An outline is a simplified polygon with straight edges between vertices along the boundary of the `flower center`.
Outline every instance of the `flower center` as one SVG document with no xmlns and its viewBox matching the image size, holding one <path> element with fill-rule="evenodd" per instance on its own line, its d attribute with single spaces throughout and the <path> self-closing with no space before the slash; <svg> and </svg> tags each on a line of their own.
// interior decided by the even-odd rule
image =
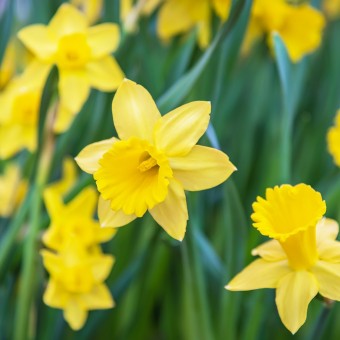
<svg viewBox="0 0 340 340">
<path fill-rule="evenodd" d="M 38 119 L 38 115 L 40 103 L 40 96 L 39 92 L 33 91 L 28 92 L 24 92 L 18 95 L 15 99 L 13 103 L 12 110 L 11 121 L 13 124 L 17 124 L 23 126 L 31 127 L 35 127 L 37 123 Z"/>
<path fill-rule="evenodd" d="M 105 153 L 100 161 L 100 167 L 94 175 L 98 188 L 104 199 L 111 201 L 111 208 L 115 211 L 122 210 L 126 215 L 134 214 L 139 217 L 143 216 L 146 211 L 152 208 L 157 204 L 163 202 L 167 196 L 169 180 L 172 176 L 172 171 L 166 156 L 148 142 L 133 137 L 128 140 L 115 142 L 107 153 Z"/>
<path fill-rule="evenodd" d="M 63 69 L 81 68 L 89 61 L 91 52 L 90 48 L 86 40 L 86 36 L 81 33 L 74 33 L 62 37 L 59 41 L 57 53 L 56 57 L 57 61 L 56 62 L 59 67 Z"/>
</svg>

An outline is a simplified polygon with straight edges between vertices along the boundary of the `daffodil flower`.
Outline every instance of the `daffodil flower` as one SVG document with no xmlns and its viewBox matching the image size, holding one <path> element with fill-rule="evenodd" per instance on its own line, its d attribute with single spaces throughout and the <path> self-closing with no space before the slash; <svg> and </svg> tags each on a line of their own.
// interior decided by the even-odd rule
<svg viewBox="0 0 340 340">
<path fill-rule="evenodd" d="M 162 117 L 150 94 L 141 86 L 129 80 L 125 80 L 117 91 L 112 104 L 113 120 L 119 139 L 113 138 L 94 143 L 84 148 L 76 158 L 78 165 L 85 171 L 94 175 L 101 196 L 99 200 L 98 215 L 102 226 L 111 227 L 119 227 L 125 225 L 138 217 L 142 217 L 147 210 L 169 235 L 178 240 L 182 240 L 184 236 L 188 217 L 186 201 L 184 190 L 194 191 L 207 189 L 215 186 L 226 180 L 235 169 L 227 156 L 223 152 L 207 147 L 195 145 L 207 128 L 211 106 L 209 102 L 197 101 L 186 104 L 168 113 Z"/>
<path fill-rule="evenodd" d="M 9 217 L 18 205 L 20 205 L 27 192 L 28 184 L 26 180 L 22 179 L 21 175 L 20 168 L 16 163 L 9 163 L 5 168 L 4 173 L 0 177 L 0 217 Z"/>
<path fill-rule="evenodd" d="M 15 72 L 15 49 L 14 44 L 15 43 L 11 42 L 7 45 L 0 67 L 0 90 L 2 90 L 7 84 L 13 76 Z"/>
<path fill-rule="evenodd" d="M 98 243 L 108 241 L 117 233 L 115 229 L 100 228 L 99 224 L 93 217 L 97 206 L 98 196 L 96 191 L 93 187 L 88 187 L 84 189 L 71 201 L 67 204 L 64 204 L 60 193 L 51 187 L 44 191 L 44 199 L 48 213 L 51 219 L 51 224 L 43 236 L 43 241 L 46 246 L 57 251 L 61 251 L 71 237 L 77 238 L 77 242 L 81 244 L 85 247 L 89 247 Z"/>
<path fill-rule="evenodd" d="M 71 4 L 75 6 L 81 10 L 86 16 L 90 24 L 91 24 L 97 21 L 100 17 L 103 7 L 103 0 L 71 0 Z"/>
<path fill-rule="evenodd" d="M 322 7 L 328 18 L 329 17 L 331 19 L 335 19 L 340 17 L 340 0 L 323 0 L 322 5 Z"/>
<path fill-rule="evenodd" d="M 325 20 L 323 14 L 308 4 L 292 5 L 283 0 L 254 0 L 247 32 L 243 46 L 243 52 L 247 53 L 254 41 L 266 34 L 269 47 L 273 45 L 271 32 L 277 32 L 285 43 L 289 56 L 293 62 L 297 62 L 307 54 L 315 51 L 320 46 L 322 39 L 322 32 L 325 25 Z"/>
<path fill-rule="evenodd" d="M 225 21 L 228 17 L 231 6 L 231 0 L 202 0 L 198 1 L 194 0 L 165 0 L 161 7 L 158 15 L 157 30 L 158 34 L 163 40 L 167 40 L 179 34 L 187 32 L 196 27 L 198 28 L 198 43 L 201 48 L 206 48 L 211 40 L 211 24 L 213 9 L 221 20 Z"/>
<path fill-rule="evenodd" d="M 63 314 L 65 319 L 73 330 L 78 330 L 82 328 L 86 321 L 89 310 L 100 309 L 105 309 L 114 307 L 114 302 L 107 286 L 103 283 L 110 273 L 114 260 L 113 256 L 102 254 L 99 246 L 91 252 L 82 247 L 75 237 L 70 237 L 60 252 L 56 253 L 46 250 L 42 250 L 41 253 L 45 267 L 50 274 L 50 278 L 45 292 L 43 298 L 44 303 L 49 306 L 63 310 Z"/>
<path fill-rule="evenodd" d="M 319 293 L 325 298 L 333 300 L 340 300 L 340 242 L 336 241 L 339 230 L 337 223 L 330 219 L 322 218 L 326 210 L 326 205 L 320 194 L 306 184 L 300 184 L 295 186 L 287 185 L 277 186 L 272 189 L 267 189 L 265 199 L 258 197 L 253 206 L 254 212 L 251 216 L 255 227 L 264 235 L 275 239 L 263 244 L 253 250 L 251 254 L 260 256 L 227 284 L 226 289 L 234 291 L 242 291 L 266 288 L 276 288 L 276 303 L 281 321 L 293 334 L 303 325 L 306 319 L 308 306 L 311 300 Z"/>
<path fill-rule="evenodd" d="M 123 79 L 123 73 L 116 61 L 110 54 L 117 49 L 119 41 L 119 30 L 118 25 L 110 23 L 104 23 L 89 28 L 86 16 L 70 4 L 63 4 L 47 26 L 39 24 L 28 26 L 19 31 L 18 35 L 20 39 L 40 61 L 40 67 L 37 68 L 35 77 L 43 77 L 52 65 L 57 65 L 59 72 L 59 80 L 58 87 L 63 115 L 69 115 L 69 120 L 63 117 L 64 124 L 58 130 L 66 130 L 74 115 L 78 113 L 89 96 L 90 88 L 94 88 L 103 91 L 112 91 L 116 89 Z"/>
<path fill-rule="evenodd" d="M 340 167 L 340 110 L 338 110 L 335 120 L 335 124 L 334 126 L 330 128 L 327 134 L 327 139 L 328 149 L 330 153 L 333 157 L 335 164 Z"/>
</svg>

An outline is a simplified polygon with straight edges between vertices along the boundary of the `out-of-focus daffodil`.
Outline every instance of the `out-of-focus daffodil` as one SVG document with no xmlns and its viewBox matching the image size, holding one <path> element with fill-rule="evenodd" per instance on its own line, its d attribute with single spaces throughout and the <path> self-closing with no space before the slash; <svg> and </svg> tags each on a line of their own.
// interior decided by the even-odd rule
<svg viewBox="0 0 340 340">
<path fill-rule="evenodd" d="M 90 24 L 95 23 L 100 17 L 102 11 L 103 5 L 103 0 L 71 0 L 71 4 L 75 6 L 81 10 L 86 16 Z"/>
<path fill-rule="evenodd" d="M 206 48 L 211 40 L 211 22 L 213 10 L 214 10 L 221 20 L 225 21 L 228 17 L 231 6 L 231 0 L 203 0 L 199 1 L 193 0 L 164 0 L 158 15 L 157 32 L 162 39 L 167 40 L 178 34 L 184 33 L 189 31 L 196 27 L 198 30 L 198 43 L 201 48 Z"/>
<path fill-rule="evenodd" d="M 340 0 L 323 0 L 323 9 L 327 16 L 328 17 L 331 19 L 335 19 L 340 17 Z"/>
<path fill-rule="evenodd" d="M 301 184 L 295 186 L 285 185 L 266 190 L 266 199 L 259 197 L 253 205 L 254 212 L 251 216 L 255 227 L 264 235 L 275 239 L 262 244 L 251 252 L 261 257 L 253 262 L 227 284 L 226 288 L 233 291 L 241 291 L 265 288 L 276 288 L 276 303 L 281 320 L 293 334 L 303 325 L 306 319 L 308 306 L 311 300 L 319 293 L 325 298 L 333 300 L 340 300 L 340 243 L 336 239 L 339 229 L 337 223 L 333 220 L 322 218 L 326 210 L 326 205 L 320 194 L 307 185 Z"/>
<path fill-rule="evenodd" d="M 27 181 L 22 179 L 20 169 L 18 165 L 14 163 L 11 163 L 6 166 L 4 173 L 0 177 L 0 217 L 9 217 L 18 205 L 20 205 L 22 201 L 26 194 L 28 185 Z"/>
<path fill-rule="evenodd" d="M 64 317 L 72 329 L 79 330 L 85 324 L 89 310 L 100 309 L 105 309 L 114 307 L 114 302 L 107 286 L 103 283 L 110 273 L 114 260 L 113 256 L 102 254 L 99 247 L 94 251 L 89 251 L 80 244 L 75 237 L 70 237 L 61 250 L 57 254 L 47 250 L 42 250 L 41 253 L 45 267 L 50 274 L 50 278 L 45 292 L 43 298 L 45 304 L 55 308 L 63 309 Z"/>
<path fill-rule="evenodd" d="M 117 49 L 119 41 L 119 29 L 117 24 L 105 23 L 90 27 L 84 14 L 69 4 L 63 4 L 47 26 L 38 24 L 25 27 L 17 34 L 21 40 L 34 54 L 39 60 L 43 73 L 54 64 L 59 68 L 59 82 L 58 86 L 60 98 L 60 104 L 64 109 L 63 114 L 69 113 L 72 117 L 79 112 L 89 95 L 91 87 L 103 91 L 112 91 L 116 89 L 123 79 L 123 73 L 116 61 L 110 54 Z M 65 123 L 63 129 L 67 128 Z M 68 119 L 68 124 L 72 121 Z"/>
<path fill-rule="evenodd" d="M 322 38 L 322 32 L 325 25 L 325 20 L 323 14 L 308 4 L 294 5 L 290 5 L 284 0 L 255 0 L 252 8 L 250 20 L 243 47 L 243 51 L 247 52 L 255 40 L 266 34 L 268 43 L 271 47 L 273 46 L 271 33 L 276 32 L 280 35 L 286 46 L 289 56 L 293 62 L 297 62 L 306 55 L 314 51 L 320 46 Z"/>
<path fill-rule="evenodd" d="M 195 191 L 211 188 L 223 182 L 231 175 L 235 168 L 223 152 L 207 147 L 195 145 L 208 126 L 211 107 L 210 102 L 197 101 L 186 104 L 170 112 L 162 117 L 150 94 L 141 86 L 131 81 L 126 79 L 119 88 L 113 100 L 112 107 L 114 125 L 120 139 L 113 138 L 94 143 L 84 148 L 76 158 L 78 165 L 85 171 L 94 175 L 100 195 L 98 212 L 100 221 L 102 226 L 113 227 L 120 227 L 141 216 L 148 210 L 156 221 L 162 226 L 169 235 L 178 240 L 182 240 L 184 236 L 188 217 L 186 201 L 184 190 Z"/>
<path fill-rule="evenodd" d="M 336 165 L 340 167 L 340 110 L 338 110 L 335 120 L 335 125 L 329 129 L 327 136 L 327 139 L 328 149 L 333 158 Z"/>
<path fill-rule="evenodd" d="M 26 147 L 30 152 L 35 152 L 37 141 L 37 131 L 40 103 L 43 85 L 40 77 L 35 77 L 36 63 L 32 62 L 26 69 L 24 73 L 12 79 L 5 89 L 0 95 L 0 105 L 1 109 L 0 116 L 0 158 L 7 158 L 12 156 Z"/>
<path fill-rule="evenodd" d="M 88 187 L 83 190 L 68 204 L 64 204 L 62 198 L 59 193 L 51 188 L 44 191 L 44 198 L 48 213 L 51 219 L 51 224 L 43 236 L 43 241 L 45 245 L 52 249 L 59 251 L 64 247 L 70 237 L 75 237 L 78 243 L 80 243 L 86 248 L 98 243 L 110 240 L 116 232 L 116 229 L 100 228 L 99 224 L 93 217 L 97 206 L 98 196 L 96 191 L 93 187 Z"/>
</svg>

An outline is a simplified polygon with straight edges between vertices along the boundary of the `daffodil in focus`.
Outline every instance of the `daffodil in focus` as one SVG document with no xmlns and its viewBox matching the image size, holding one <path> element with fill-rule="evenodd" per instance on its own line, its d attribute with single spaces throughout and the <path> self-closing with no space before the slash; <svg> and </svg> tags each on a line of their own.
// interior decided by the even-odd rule
<svg viewBox="0 0 340 340">
<path fill-rule="evenodd" d="M 32 63 L 23 74 L 12 79 L 3 92 L 0 93 L 0 105 L 1 109 L 0 116 L 0 158 L 8 158 L 14 155 L 23 149 L 27 149 L 31 152 L 35 152 L 37 145 L 37 133 L 40 103 L 43 86 L 41 79 L 34 76 L 35 72 L 35 63 Z"/>
<path fill-rule="evenodd" d="M 265 198 L 258 197 L 253 206 L 254 212 L 251 217 L 254 222 L 254 226 L 263 235 L 268 236 L 274 239 L 263 244 L 253 250 L 252 254 L 259 257 L 228 283 L 226 289 L 234 291 L 244 291 L 265 288 L 276 288 L 276 303 L 280 317 L 285 327 L 294 334 L 306 321 L 308 305 L 318 293 L 329 300 L 340 300 L 340 242 L 336 241 L 339 230 L 337 222 L 330 219 L 322 218 L 326 210 L 326 204 L 322 199 L 321 194 L 306 184 L 300 184 L 295 186 L 287 185 L 267 189 Z"/>
<path fill-rule="evenodd" d="M 154 101 L 145 88 L 131 81 L 126 79 L 118 89 L 112 104 L 113 120 L 119 139 L 113 138 L 94 143 L 84 148 L 76 158 L 78 165 L 85 171 L 94 175 L 100 194 L 98 212 L 101 225 L 105 227 L 120 227 L 143 215 L 148 211 L 170 236 L 181 241 L 184 236 L 188 217 L 186 201 L 184 190 L 195 191 L 211 188 L 223 182 L 231 175 L 235 168 L 223 152 L 207 147 L 196 145 L 197 141 L 204 133 L 208 126 L 211 108 L 210 102 L 199 101 L 188 103 L 168 113 L 162 117 Z"/>
<path fill-rule="evenodd" d="M 292 5 L 283 0 L 254 0 L 251 12 L 251 15 L 242 51 L 247 52 L 250 48 L 254 41 L 266 34 L 268 44 L 271 48 L 273 44 L 271 34 L 276 31 L 280 36 L 285 44 L 289 55 L 293 62 L 297 62 L 306 55 L 315 51 L 320 46 L 322 39 L 322 32 L 325 25 L 325 20 L 323 14 L 308 4 Z"/>
<path fill-rule="evenodd" d="M 60 251 L 57 254 L 47 250 L 42 250 L 41 253 L 45 267 L 50 274 L 50 278 L 45 292 L 43 298 L 44 303 L 49 306 L 63 310 L 63 314 L 65 319 L 73 330 L 78 330 L 82 328 L 86 321 L 89 310 L 102 309 L 106 309 L 114 307 L 114 303 L 110 291 L 104 283 L 110 272 L 115 259 L 110 255 L 103 255 L 99 247 L 93 251 L 89 251 L 80 244 L 75 237 L 70 236 Z"/>
<path fill-rule="evenodd" d="M 328 133 L 327 134 L 327 138 L 328 150 L 332 156 L 336 165 L 340 167 L 340 110 L 338 110 L 335 120 L 335 125 L 329 129 Z"/>
<path fill-rule="evenodd" d="M 91 87 L 103 91 L 112 91 L 116 89 L 123 79 L 123 73 L 116 61 L 110 54 L 116 50 L 119 43 L 119 30 L 118 25 L 111 23 L 103 23 L 89 28 L 87 16 L 70 4 L 63 4 L 51 20 L 48 26 L 37 24 L 26 27 L 19 31 L 18 36 L 25 45 L 40 61 L 40 69 L 37 69 L 36 77 L 43 77 L 52 65 L 57 65 L 59 72 L 59 81 L 58 86 L 64 123 L 59 127 L 58 132 L 67 129 L 75 114 L 79 112 L 89 95 Z"/>
<path fill-rule="evenodd" d="M 78 243 L 82 244 L 85 247 L 90 247 L 98 243 L 109 241 L 116 233 L 116 229 L 100 228 L 99 222 L 94 219 L 94 215 L 97 207 L 98 195 L 95 189 L 91 187 L 87 187 L 80 192 L 74 199 L 67 204 L 64 203 L 60 194 L 52 188 L 48 188 L 44 193 L 44 199 L 47 210 L 51 220 L 51 224 L 43 236 L 43 241 L 45 245 L 52 249 L 60 251 L 67 243 L 70 238 L 76 238 Z"/>
<path fill-rule="evenodd" d="M 157 31 L 162 40 L 167 40 L 179 34 L 185 33 L 195 28 L 198 30 L 198 43 L 201 48 L 206 48 L 211 40 L 211 35 L 212 15 L 214 11 L 223 22 L 228 18 L 230 9 L 232 4 L 231 0 L 203 0 L 199 1 L 193 0 L 164 0 L 158 14 Z"/>
<path fill-rule="evenodd" d="M 22 179 L 20 168 L 16 163 L 10 163 L 6 165 L 4 172 L 0 177 L 0 217 L 9 217 L 13 212 L 21 203 L 25 196 L 27 191 L 28 184 L 26 180 Z"/>
<path fill-rule="evenodd" d="M 340 17 L 340 0 L 323 0 L 323 9 L 327 16 L 328 17 L 331 19 L 335 19 Z"/>
<path fill-rule="evenodd" d="M 103 7 L 103 0 L 71 0 L 71 4 L 75 6 L 81 10 L 86 16 L 90 24 L 91 24 L 97 21 L 100 17 Z"/>
</svg>

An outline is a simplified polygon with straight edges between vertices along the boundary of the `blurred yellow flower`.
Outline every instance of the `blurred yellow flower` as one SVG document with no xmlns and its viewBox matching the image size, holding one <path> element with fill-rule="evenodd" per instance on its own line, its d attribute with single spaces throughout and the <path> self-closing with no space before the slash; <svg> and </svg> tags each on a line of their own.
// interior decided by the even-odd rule
<svg viewBox="0 0 340 340">
<path fill-rule="evenodd" d="M 244 42 L 243 49 L 245 53 L 249 50 L 254 41 L 263 35 L 267 35 L 267 43 L 272 47 L 273 43 L 271 33 L 276 32 L 280 35 L 284 42 L 288 51 L 289 56 L 293 62 L 297 62 L 306 55 L 314 51 L 320 46 L 322 38 L 322 32 L 325 25 L 325 19 L 321 12 L 318 11 L 308 4 L 294 5 L 290 5 L 284 0 L 254 0 L 250 20 Z"/>
<path fill-rule="evenodd" d="M 0 93 L 0 105 L 1 109 L 0 116 L 0 158 L 7 158 L 12 156 L 26 147 L 31 153 L 35 151 L 37 144 L 37 133 L 39 113 L 40 103 L 43 85 L 40 77 L 35 77 L 36 63 L 32 62 L 26 69 L 24 73 L 12 79 L 3 92 Z"/>
<path fill-rule="evenodd" d="M 110 54 L 117 49 L 119 41 L 119 29 L 117 24 L 105 23 L 89 28 L 86 16 L 70 4 L 63 4 L 47 26 L 39 24 L 28 26 L 19 31 L 18 35 L 21 40 L 34 54 L 40 60 L 43 73 L 54 64 L 59 68 L 59 82 L 58 86 L 61 104 L 64 109 L 63 113 L 69 114 L 71 118 L 78 113 L 89 96 L 90 88 L 95 88 L 101 91 L 112 91 L 116 89 L 123 79 L 123 73 L 116 61 Z M 72 121 L 68 119 L 68 124 Z M 67 125 L 62 127 L 66 129 Z"/>
<path fill-rule="evenodd" d="M 339 229 L 337 222 L 329 219 L 321 219 L 326 210 L 326 205 L 320 194 L 306 184 L 300 184 L 295 186 L 287 185 L 277 186 L 272 189 L 267 189 L 265 199 L 258 197 L 253 206 L 254 212 L 251 216 L 255 227 L 264 235 L 274 238 L 253 250 L 251 254 L 260 256 L 227 284 L 226 289 L 234 291 L 241 291 L 265 288 L 276 288 L 276 303 L 280 317 L 285 326 L 294 334 L 305 323 L 309 302 L 319 293 L 325 298 L 333 300 L 340 300 L 340 242 L 336 241 Z"/>
<path fill-rule="evenodd" d="M 158 16 L 157 31 L 162 40 L 167 40 L 178 34 L 187 32 L 196 27 L 198 30 L 198 43 L 201 48 L 206 48 L 211 40 L 212 11 L 214 10 L 221 20 L 225 21 L 228 17 L 231 6 L 231 0 L 203 0 L 199 1 L 193 0 L 164 0 L 159 12 Z"/>
<path fill-rule="evenodd" d="M 114 260 L 113 256 L 102 254 L 99 247 L 94 251 L 89 251 L 81 246 L 75 237 L 70 237 L 58 254 L 47 250 L 42 250 L 41 253 L 45 267 L 50 274 L 50 278 L 45 292 L 43 298 L 45 304 L 55 308 L 63 309 L 64 318 L 73 330 L 79 330 L 85 324 L 89 310 L 100 309 L 105 309 L 114 307 L 114 302 L 107 286 L 103 283 L 110 273 Z"/>
<path fill-rule="evenodd" d="M 102 11 L 103 5 L 103 0 L 70 0 L 71 4 L 75 6 L 81 10 L 86 16 L 88 20 L 89 23 L 91 24 L 97 21 L 100 17 Z"/>
<path fill-rule="evenodd" d="M 322 4 L 323 9 L 327 16 L 328 17 L 332 19 L 335 19 L 340 17 L 340 0 L 323 0 L 323 6 Z"/>
<path fill-rule="evenodd" d="M 184 236 L 188 217 L 186 201 L 184 190 L 196 191 L 210 188 L 224 182 L 236 169 L 223 152 L 207 147 L 195 145 L 208 126 L 211 107 L 210 102 L 198 101 L 186 104 L 170 112 L 162 117 L 154 101 L 145 88 L 131 81 L 126 79 L 119 88 L 113 100 L 112 107 L 114 125 L 120 139 L 113 138 L 94 143 L 84 148 L 76 158 L 78 165 L 85 171 L 94 175 L 100 195 L 98 212 L 100 221 L 102 226 L 113 227 L 120 227 L 141 216 L 148 210 L 156 221 L 162 226 L 169 235 L 178 240 L 182 240 Z"/>
<path fill-rule="evenodd" d="M 91 187 L 87 187 L 80 192 L 70 203 L 64 204 L 60 193 L 52 188 L 46 189 L 44 193 L 44 199 L 48 213 L 51 219 L 51 224 L 43 236 L 43 241 L 46 246 L 52 249 L 60 251 L 67 243 L 69 239 L 73 237 L 77 239 L 77 242 L 81 244 L 85 247 L 89 247 L 98 243 L 108 241 L 117 233 L 115 229 L 100 228 L 99 223 L 93 218 L 97 207 L 98 196 L 96 190 Z"/>
<path fill-rule="evenodd" d="M 12 214 L 16 207 L 20 205 L 24 198 L 27 192 L 28 184 L 26 180 L 22 179 L 21 175 L 20 168 L 16 163 L 10 163 L 6 165 L 4 172 L 0 177 L 0 217 L 8 217 Z"/>
<path fill-rule="evenodd" d="M 328 150 L 332 156 L 335 164 L 340 167 L 340 110 L 338 110 L 336 116 L 335 121 L 335 125 L 328 130 L 327 137 Z"/>
</svg>

